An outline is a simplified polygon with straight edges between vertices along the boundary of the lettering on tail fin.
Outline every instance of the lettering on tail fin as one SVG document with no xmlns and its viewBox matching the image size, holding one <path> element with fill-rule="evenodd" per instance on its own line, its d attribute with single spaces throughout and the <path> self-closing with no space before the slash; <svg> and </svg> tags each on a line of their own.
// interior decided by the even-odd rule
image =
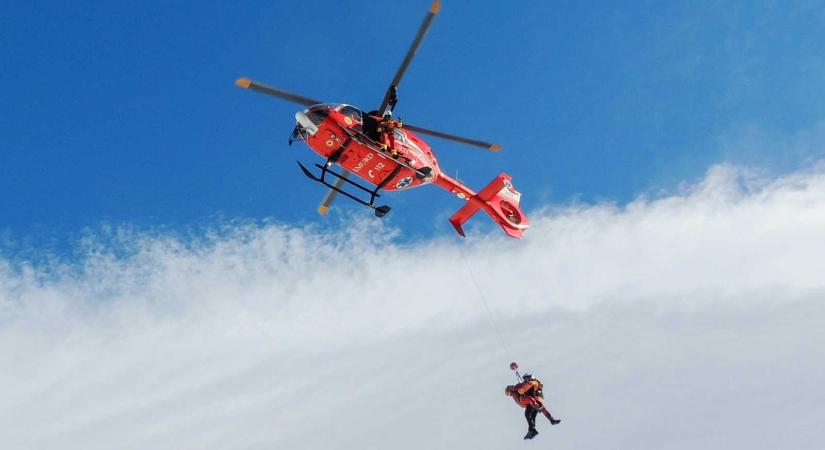
<svg viewBox="0 0 825 450">
<path fill-rule="evenodd" d="M 517 207 L 520 201 L 521 193 L 516 190 L 512 184 L 511 180 L 504 180 L 504 187 L 499 191 L 498 195 L 509 199 L 514 202 Z"/>
</svg>

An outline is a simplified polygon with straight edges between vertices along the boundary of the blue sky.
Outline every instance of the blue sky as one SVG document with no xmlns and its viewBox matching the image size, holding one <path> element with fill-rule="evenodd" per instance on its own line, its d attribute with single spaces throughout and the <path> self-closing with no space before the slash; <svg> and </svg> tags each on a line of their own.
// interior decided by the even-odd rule
<svg viewBox="0 0 825 450">
<path fill-rule="evenodd" d="M 298 106 L 237 89 L 232 81 L 245 76 L 312 97 L 355 104 L 367 109 L 377 105 L 430 3 L 426 0 L 376 6 L 376 2 L 243 2 L 237 5 L 199 2 L 54 2 L 5 4 L 0 13 L 0 238 L 7 253 L 29 247 L 65 249 L 87 230 L 106 224 L 183 231 L 235 220 L 349 226 L 353 215 L 370 213 L 342 200 L 331 218 L 319 219 L 314 211 L 325 190 L 303 178 L 293 161 L 313 161 L 316 156 L 304 147 L 285 145 Z M 410 123 L 500 143 L 506 148 L 499 155 L 431 139 L 443 168 L 479 189 L 502 170 L 512 175 L 528 212 L 547 205 L 602 201 L 627 202 L 641 193 L 675 189 L 681 182 L 700 179 L 711 165 L 721 162 L 755 166 L 773 173 L 795 170 L 821 158 L 825 100 L 825 10 L 818 2 L 524 2 L 517 9 L 509 2 L 464 2 L 447 0 L 402 84 L 397 112 Z M 387 221 L 412 239 L 454 233 L 445 219 L 462 204 L 434 186 L 387 197 L 394 209 Z"/>
</svg>

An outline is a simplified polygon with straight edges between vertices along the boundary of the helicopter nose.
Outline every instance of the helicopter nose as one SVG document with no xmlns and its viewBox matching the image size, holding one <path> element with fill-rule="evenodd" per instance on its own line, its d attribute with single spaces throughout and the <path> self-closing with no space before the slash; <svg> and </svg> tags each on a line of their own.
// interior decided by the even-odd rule
<svg viewBox="0 0 825 450">
<path fill-rule="evenodd" d="M 308 135 L 314 135 L 318 131 L 318 127 L 307 115 L 305 111 L 300 111 L 295 114 L 296 120 L 301 127 L 305 130 Z"/>
</svg>

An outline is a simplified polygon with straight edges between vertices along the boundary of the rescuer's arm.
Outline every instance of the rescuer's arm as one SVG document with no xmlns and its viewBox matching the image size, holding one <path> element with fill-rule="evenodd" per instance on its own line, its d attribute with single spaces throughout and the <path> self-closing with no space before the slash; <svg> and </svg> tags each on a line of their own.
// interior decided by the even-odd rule
<svg viewBox="0 0 825 450">
<path fill-rule="evenodd" d="M 523 395 L 528 391 L 533 388 L 538 386 L 538 382 L 534 380 L 530 380 L 530 381 L 522 383 L 518 385 L 517 386 L 517 392 L 521 395 Z"/>
</svg>

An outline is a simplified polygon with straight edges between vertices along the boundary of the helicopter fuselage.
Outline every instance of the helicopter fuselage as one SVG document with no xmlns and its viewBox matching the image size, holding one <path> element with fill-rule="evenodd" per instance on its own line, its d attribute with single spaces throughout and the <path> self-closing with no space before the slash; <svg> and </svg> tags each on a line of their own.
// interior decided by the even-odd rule
<svg viewBox="0 0 825 450">
<path fill-rule="evenodd" d="M 368 120 L 381 121 L 380 117 L 364 117 L 364 113 L 349 105 L 335 105 L 319 104 L 295 114 L 298 121 L 294 137 L 301 139 L 316 153 L 330 162 L 335 163 L 369 183 L 389 191 L 410 189 L 432 183 L 440 174 L 438 163 L 430 147 L 419 137 L 411 131 L 397 128 L 381 131 L 385 133 L 392 133 L 392 148 L 382 148 L 380 137 L 368 132 L 364 122 Z M 430 168 L 431 172 L 426 176 L 422 176 L 420 171 Z"/>
</svg>

